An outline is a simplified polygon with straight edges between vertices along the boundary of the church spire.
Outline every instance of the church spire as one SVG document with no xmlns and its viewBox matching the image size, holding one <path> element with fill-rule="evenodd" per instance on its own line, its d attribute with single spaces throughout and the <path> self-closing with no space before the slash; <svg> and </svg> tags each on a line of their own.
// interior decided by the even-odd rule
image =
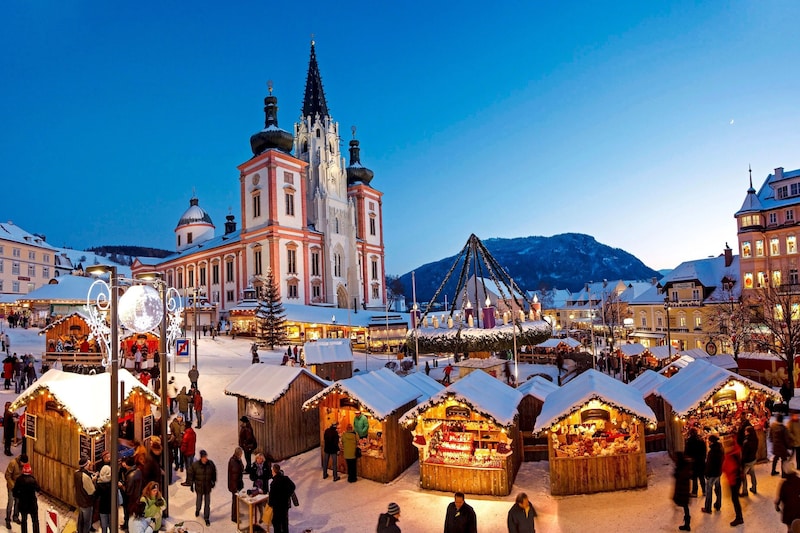
<svg viewBox="0 0 800 533">
<path fill-rule="evenodd" d="M 302 117 L 314 116 L 318 114 L 322 117 L 329 115 L 323 87 L 315 52 L 315 43 L 312 39 L 311 44 L 310 58 L 304 97 L 302 113 Z"/>
</svg>

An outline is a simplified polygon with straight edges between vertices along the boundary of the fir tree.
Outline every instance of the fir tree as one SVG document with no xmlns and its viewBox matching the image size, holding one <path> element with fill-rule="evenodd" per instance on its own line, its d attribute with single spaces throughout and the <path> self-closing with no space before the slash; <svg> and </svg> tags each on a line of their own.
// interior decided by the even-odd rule
<svg viewBox="0 0 800 533">
<path fill-rule="evenodd" d="M 276 346 L 287 342 L 285 323 L 285 312 L 282 303 L 278 287 L 275 281 L 272 271 L 268 270 L 259 294 L 259 305 L 256 313 L 256 317 L 258 324 L 258 336 L 259 340 L 269 345 L 271 350 Z"/>
</svg>

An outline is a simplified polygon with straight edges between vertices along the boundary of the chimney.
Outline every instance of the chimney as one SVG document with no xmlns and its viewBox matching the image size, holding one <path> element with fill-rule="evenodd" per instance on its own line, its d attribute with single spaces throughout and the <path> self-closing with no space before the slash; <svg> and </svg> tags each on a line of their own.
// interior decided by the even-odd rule
<svg viewBox="0 0 800 533">
<path fill-rule="evenodd" d="M 733 259 L 732 249 L 729 247 L 727 243 L 726 244 L 724 251 L 725 263 L 725 267 L 730 267 L 732 263 Z"/>
<path fill-rule="evenodd" d="M 774 175 L 776 180 L 780 180 L 783 179 L 783 171 L 784 171 L 783 167 L 778 167 L 774 169 Z"/>
<path fill-rule="evenodd" d="M 235 231 L 236 231 L 236 223 L 234 220 L 234 216 L 230 214 L 226 216 L 226 221 L 224 225 L 225 227 L 225 235 L 227 235 Z"/>
</svg>

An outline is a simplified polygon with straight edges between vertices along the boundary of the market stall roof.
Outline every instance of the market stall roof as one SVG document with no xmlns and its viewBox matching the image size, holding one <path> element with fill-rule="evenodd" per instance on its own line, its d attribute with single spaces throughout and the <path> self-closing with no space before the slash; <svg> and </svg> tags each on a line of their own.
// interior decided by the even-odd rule
<svg viewBox="0 0 800 533">
<path fill-rule="evenodd" d="M 285 394 L 291 385 L 301 374 L 305 374 L 325 387 L 330 384 L 302 367 L 264 365 L 253 365 L 228 384 L 224 391 L 225 395 L 239 396 L 268 404 L 272 404 Z"/>
<path fill-rule="evenodd" d="M 551 338 L 535 346 L 537 348 L 557 348 L 560 344 L 564 344 L 572 349 L 582 346 L 581 342 L 575 339 L 570 337 L 564 338 Z"/>
<path fill-rule="evenodd" d="M 776 354 L 768 352 L 742 352 L 738 354 L 738 359 L 756 359 L 778 361 L 784 361 L 781 357 Z"/>
<path fill-rule="evenodd" d="M 648 349 L 640 343 L 633 343 L 631 344 L 624 344 L 620 345 L 618 349 L 624 356 L 628 357 L 637 356 L 641 354 Z"/>
<path fill-rule="evenodd" d="M 674 412 L 677 416 L 682 416 L 695 409 L 710 398 L 730 381 L 737 381 L 746 385 L 750 388 L 758 390 L 780 401 L 781 395 L 769 387 L 714 365 L 703 359 L 699 359 L 692 362 L 677 374 L 658 387 L 655 392 L 671 405 Z"/>
<path fill-rule="evenodd" d="M 88 314 L 83 312 L 75 311 L 61 318 L 52 322 L 45 327 L 41 329 L 38 334 L 43 335 L 49 330 L 73 317 L 79 317 L 85 321 L 88 325 L 90 320 Z"/>
<path fill-rule="evenodd" d="M 319 340 L 306 342 L 303 347 L 304 351 L 304 360 L 307 365 L 315 365 L 328 363 L 347 362 L 352 362 L 354 359 L 350 341 L 349 339 L 321 339 Z"/>
<path fill-rule="evenodd" d="M 642 397 L 646 397 L 653 393 L 661 384 L 668 380 L 667 377 L 652 370 L 646 369 L 640 375 L 628 384 L 641 392 Z"/>
<path fill-rule="evenodd" d="M 24 295 L 18 295 L 17 303 L 28 302 L 58 302 L 85 303 L 90 289 L 96 278 L 92 277 L 68 275 L 64 275 L 50 280 L 48 284 L 43 285 L 36 289 Z"/>
<path fill-rule="evenodd" d="M 421 394 L 417 401 L 420 402 L 428 399 L 445 388 L 441 383 L 422 372 L 413 372 L 402 378 L 413 385 L 420 390 Z"/>
<path fill-rule="evenodd" d="M 545 401 L 546 397 L 551 393 L 558 390 L 559 386 L 553 382 L 539 375 L 537 375 L 521 384 L 517 389 L 521 393 L 525 396 L 529 395 L 541 401 Z"/>
<path fill-rule="evenodd" d="M 90 435 L 103 432 L 105 426 L 110 420 L 110 373 L 106 372 L 93 375 L 78 374 L 54 369 L 50 369 L 18 396 L 11 406 L 11 410 L 14 411 L 24 406 L 37 395 L 47 390 L 58 406 L 74 418 L 81 431 Z M 125 369 L 119 369 L 118 376 L 126 395 L 120 399 L 120 407 L 134 393 L 144 394 L 152 403 L 159 404 L 160 398 Z"/>
<path fill-rule="evenodd" d="M 453 366 L 458 367 L 481 369 L 492 368 L 503 364 L 509 360 L 499 359 L 493 356 L 488 358 L 473 358 L 465 359 L 453 364 Z"/>
<path fill-rule="evenodd" d="M 595 399 L 632 414 L 650 422 L 656 422 L 656 417 L 652 410 L 644 401 L 638 390 L 598 371 L 590 369 L 578 376 L 547 396 L 537 420 L 533 431 L 538 432 L 549 427 L 554 423 L 563 419 L 584 407 L 590 401 Z"/>
<path fill-rule="evenodd" d="M 382 368 L 375 371 L 369 372 L 338 381 L 324 389 L 303 404 L 303 409 L 312 409 L 323 399 L 332 393 L 336 392 L 345 394 L 358 401 L 361 407 L 377 419 L 382 420 L 404 405 L 419 398 L 422 393 L 414 384 L 405 380 L 387 368 Z"/>
<path fill-rule="evenodd" d="M 731 355 L 727 354 L 722 354 L 714 356 L 710 356 L 706 354 L 702 356 L 694 355 L 685 355 L 685 352 L 681 352 L 684 354 L 660 370 L 659 373 L 664 374 L 670 369 L 676 368 L 679 370 L 684 368 L 696 360 L 703 360 L 715 366 L 729 370 L 734 370 L 738 369 L 738 365 Z"/>
<path fill-rule="evenodd" d="M 483 372 L 472 372 L 467 376 L 457 381 L 452 385 L 432 396 L 426 401 L 420 403 L 402 416 L 399 422 L 404 423 L 414 421 L 418 415 L 432 407 L 450 399 L 467 404 L 471 409 L 492 420 L 500 426 L 509 427 L 513 425 L 518 412 L 517 407 L 524 396 L 519 391 L 508 386 L 501 381 Z"/>
<path fill-rule="evenodd" d="M 660 361 L 679 355 L 679 351 L 674 348 L 667 345 L 663 345 L 659 346 L 651 347 L 648 350 L 651 355 L 656 359 Z"/>
</svg>

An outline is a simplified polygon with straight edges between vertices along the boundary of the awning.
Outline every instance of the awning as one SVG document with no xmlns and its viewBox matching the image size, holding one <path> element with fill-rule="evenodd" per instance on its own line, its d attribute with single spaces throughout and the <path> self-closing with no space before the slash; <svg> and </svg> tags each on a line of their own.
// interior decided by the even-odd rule
<svg viewBox="0 0 800 533">
<path fill-rule="evenodd" d="M 638 332 L 636 331 L 628 335 L 634 337 L 644 338 L 661 339 L 665 338 L 666 335 L 664 333 L 642 332 Z"/>
</svg>

